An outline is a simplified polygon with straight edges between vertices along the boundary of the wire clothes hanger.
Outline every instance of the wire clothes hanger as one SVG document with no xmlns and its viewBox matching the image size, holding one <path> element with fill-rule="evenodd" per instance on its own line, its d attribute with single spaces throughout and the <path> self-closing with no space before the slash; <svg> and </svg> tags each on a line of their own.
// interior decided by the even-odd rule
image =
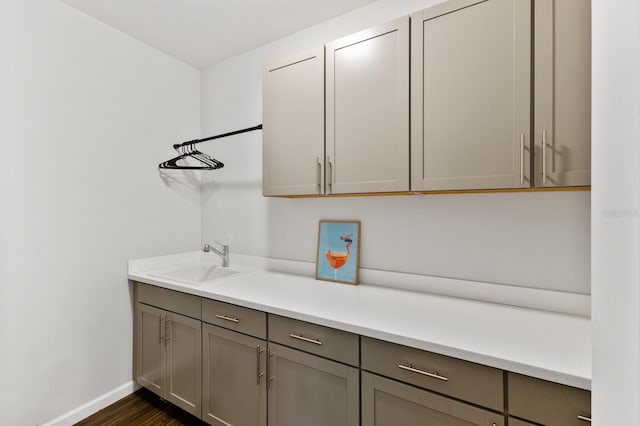
<svg viewBox="0 0 640 426">
<path fill-rule="evenodd" d="M 173 145 L 174 150 L 175 149 L 182 154 L 158 165 L 159 169 L 201 170 L 213 170 L 225 167 L 223 163 L 196 149 L 195 145 L 199 143 L 231 136 L 243 133 L 262 129 L 262 124 L 243 129 L 225 133 L 201 139 L 196 139 Z M 177 162 L 188 158 L 192 158 L 199 161 L 201 165 L 194 166 L 188 165 L 181 165 Z"/>
</svg>

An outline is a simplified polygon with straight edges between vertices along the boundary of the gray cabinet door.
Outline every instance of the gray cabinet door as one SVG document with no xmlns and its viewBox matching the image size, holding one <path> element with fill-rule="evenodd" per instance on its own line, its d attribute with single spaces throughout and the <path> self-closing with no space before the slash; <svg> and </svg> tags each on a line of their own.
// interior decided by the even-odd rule
<svg viewBox="0 0 640 426">
<path fill-rule="evenodd" d="M 202 357 L 201 346 L 201 322 L 179 314 L 168 312 L 166 316 L 166 376 L 166 392 L 165 399 L 197 417 L 201 417 L 201 361 Z"/>
<path fill-rule="evenodd" d="M 291 57 L 268 64 L 263 67 L 263 194 L 267 196 L 290 195 L 324 194 L 324 48 L 320 47 Z"/>
<path fill-rule="evenodd" d="M 165 356 L 164 331 L 165 312 L 160 309 L 140 303 L 136 303 L 136 371 L 135 375 L 137 383 L 164 398 L 166 373 L 165 368 Z"/>
<path fill-rule="evenodd" d="M 405 191 L 409 190 L 409 18 L 405 17 L 375 28 L 336 40 L 326 45 L 326 173 L 327 193 L 361 193 Z"/>
<path fill-rule="evenodd" d="M 468 426 L 472 425 L 483 426 L 504 426 L 504 416 L 447 398 L 442 396 L 369 373 L 362 372 L 362 426 L 369 426 Z"/>
<path fill-rule="evenodd" d="M 535 76 L 534 87 L 535 99 L 534 116 L 535 136 L 535 185 L 544 187 L 590 185 L 591 128 L 591 0 L 535 0 Z"/>
<path fill-rule="evenodd" d="M 203 323 L 203 420 L 210 424 L 223 426 L 230 425 L 245 425 L 262 426 L 266 425 L 266 342 L 261 340 L 215 326 Z"/>
<path fill-rule="evenodd" d="M 412 15 L 412 74 L 411 187 L 412 191 L 517 188 L 530 186 L 531 58 L 531 0 L 451 0 Z"/>
<path fill-rule="evenodd" d="M 358 369 L 296 350 L 269 343 L 269 405 L 268 416 L 270 425 L 287 426 L 359 426 L 359 379 Z"/>
</svg>

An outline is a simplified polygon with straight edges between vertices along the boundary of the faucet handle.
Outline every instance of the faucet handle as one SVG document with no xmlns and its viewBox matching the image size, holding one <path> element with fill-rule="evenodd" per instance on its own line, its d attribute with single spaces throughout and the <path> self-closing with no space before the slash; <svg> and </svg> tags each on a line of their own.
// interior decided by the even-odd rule
<svg viewBox="0 0 640 426">
<path fill-rule="evenodd" d="M 226 245 L 221 243 L 217 241 L 213 241 L 225 250 L 228 250 L 229 249 L 229 245 Z"/>
</svg>

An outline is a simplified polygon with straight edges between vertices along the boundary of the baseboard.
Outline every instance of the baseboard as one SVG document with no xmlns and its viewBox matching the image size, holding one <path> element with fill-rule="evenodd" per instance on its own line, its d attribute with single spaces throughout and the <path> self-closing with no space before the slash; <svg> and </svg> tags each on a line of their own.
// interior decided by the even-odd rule
<svg viewBox="0 0 640 426">
<path fill-rule="evenodd" d="M 139 389 L 140 387 L 136 382 L 132 380 L 90 401 L 85 404 L 70 411 L 44 424 L 43 426 L 70 426 L 86 418 Z"/>
</svg>

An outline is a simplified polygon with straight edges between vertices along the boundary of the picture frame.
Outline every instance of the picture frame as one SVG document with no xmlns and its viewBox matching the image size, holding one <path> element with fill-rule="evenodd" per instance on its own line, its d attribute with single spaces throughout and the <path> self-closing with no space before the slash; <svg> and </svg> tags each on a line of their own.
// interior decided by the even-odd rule
<svg viewBox="0 0 640 426">
<path fill-rule="evenodd" d="M 360 221 L 354 220 L 320 220 L 318 227 L 318 237 L 315 279 L 320 280 L 357 285 L 359 274 L 360 236 Z"/>
</svg>

